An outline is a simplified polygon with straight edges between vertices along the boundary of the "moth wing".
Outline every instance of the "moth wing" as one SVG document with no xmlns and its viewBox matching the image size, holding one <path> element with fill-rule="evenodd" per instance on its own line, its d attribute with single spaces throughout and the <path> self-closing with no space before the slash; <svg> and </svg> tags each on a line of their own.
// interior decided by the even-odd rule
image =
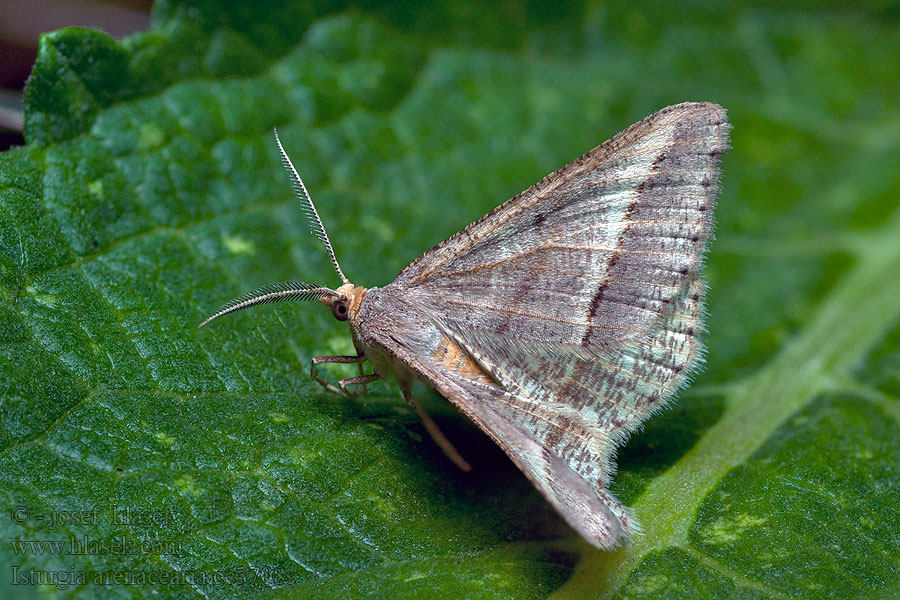
<svg viewBox="0 0 900 600">
<path fill-rule="evenodd" d="M 573 462 L 568 452 L 569 444 L 588 440 L 591 434 L 554 418 L 543 426 L 557 433 L 557 444 L 547 444 L 546 437 L 520 418 L 519 411 L 535 402 L 517 390 L 509 390 L 498 384 L 491 373 L 473 360 L 453 336 L 433 316 L 402 300 L 402 292 L 389 287 L 379 290 L 370 290 L 362 306 L 357 324 L 357 334 L 367 349 L 367 357 L 379 368 L 377 355 L 388 356 L 390 361 L 400 361 L 411 373 L 425 381 L 454 404 L 497 443 L 550 503 L 585 540 L 598 548 L 613 549 L 635 531 L 635 523 L 627 508 L 620 504 L 606 488 L 606 476 L 599 471 L 607 462 L 608 444 L 591 445 L 587 451 L 595 460 Z"/>
<path fill-rule="evenodd" d="M 532 186 L 412 262 L 396 279 L 420 304 L 428 306 L 462 328 L 496 333 L 513 343 L 551 343 L 583 348 L 594 355 L 604 348 L 616 348 L 625 340 L 646 337 L 657 317 L 665 312 L 689 275 L 698 273 L 712 229 L 721 155 L 728 146 L 728 126 L 723 108 L 709 103 L 686 103 L 665 108 L 635 124 Z"/>
<path fill-rule="evenodd" d="M 665 401 L 684 380 L 702 350 L 693 332 L 699 328 L 704 284 L 699 277 L 692 277 L 677 294 L 671 309 L 659 318 L 655 335 L 641 344 L 601 359 L 547 346 L 519 355 L 516 368 L 496 359 L 483 350 L 488 339 L 470 331 L 471 341 L 428 310 L 411 303 L 400 287 L 369 291 L 358 321 L 358 334 L 365 345 L 398 360 L 454 404 L 498 444 L 575 531 L 595 547 L 611 550 L 640 528 L 629 511 L 609 492 L 615 449 L 622 440 Z"/>
</svg>

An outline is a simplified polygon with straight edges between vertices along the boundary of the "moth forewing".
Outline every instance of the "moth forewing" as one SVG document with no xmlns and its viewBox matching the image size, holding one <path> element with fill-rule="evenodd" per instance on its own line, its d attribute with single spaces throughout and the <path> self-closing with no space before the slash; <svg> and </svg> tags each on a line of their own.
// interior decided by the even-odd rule
<svg viewBox="0 0 900 600">
<path fill-rule="evenodd" d="M 320 288 L 318 299 L 330 306 L 336 318 L 349 321 L 358 356 L 313 359 L 312 377 L 336 391 L 341 391 L 315 375 L 315 362 L 372 362 L 376 374 L 343 380 L 355 384 L 381 375 L 395 378 L 438 444 L 461 468 L 468 466 L 409 392 L 411 380 L 419 377 L 457 406 L 497 443 L 582 538 L 598 548 L 612 549 L 639 529 L 631 514 L 609 491 L 614 451 L 643 421 L 664 405 L 698 362 L 704 285 L 700 270 L 712 230 L 721 156 L 728 146 L 728 125 L 723 108 L 709 103 L 684 103 L 660 110 L 553 173 L 413 261 L 388 287 L 367 289 L 349 283 L 338 264 L 316 209 L 279 141 L 279 148 L 315 235 L 321 240 L 344 284 L 335 290 Z M 241 305 L 213 316 L 260 303 L 253 296 L 232 301 Z M 308 299 L 295 290 L 274 299 Z"/>
</svg>

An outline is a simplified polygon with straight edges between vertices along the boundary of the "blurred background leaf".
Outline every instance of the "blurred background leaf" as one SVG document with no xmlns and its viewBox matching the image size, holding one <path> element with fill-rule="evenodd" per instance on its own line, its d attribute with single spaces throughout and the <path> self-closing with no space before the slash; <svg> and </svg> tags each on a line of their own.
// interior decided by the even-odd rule
<svg viewBox="0 0 900 600">
<path fill-rule="evenodd" d="M 120 40 L 74 27 L 44 34 L 24 99 L 25 146 L 0 154 L 0 516 L 3 597 L 330 598 L 340 597 L 479 598 L 882 598 L 899 596 L 900 396 L 900 6 L 896 2 L 703 4 L 504 2 L 490 7 L 464 2 L 328 4 L 267 0 L 250 3 L 157 2 L 151 29 Z M 464 475 L 444 458 L 390 383 L 350 401 L 325 393 L 307 377 L 310 356 L 350 351 L 349 332 L 318 305 L 273 305 L 196 332 L 195 325 L 224 301 L 268 281 L 295 278 L 333 286 L 337 280 L 290 194 L 270 132 L 275 125 L 312 193 L 347 274 L 359 285 L 385 285 L 414 257 L 554 169 L 658 108 L 690 99 L 725 105 L 734 126 L 732 151 L 725 156 L 717 233 L 706 271 L 710 282 L 707 367 L 676 402 L 622 449 L 614 491 L 635 509 L 645 533 L 617 553 L 596 552 L 571 532 L 491 442 L 436 396 L 428 407 L 477 469 Z"/>
</svg>

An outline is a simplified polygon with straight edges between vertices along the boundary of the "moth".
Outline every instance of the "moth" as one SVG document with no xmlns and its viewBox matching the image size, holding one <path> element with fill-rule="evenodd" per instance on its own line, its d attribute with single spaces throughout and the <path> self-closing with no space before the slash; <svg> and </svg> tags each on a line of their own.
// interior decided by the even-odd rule
<svg viewBox="0 0 900 600">
<path fill-rule="evenodd" d="M 351 283 L 341 269 L 316 208 L 275 131 L 276 142 L 312 231 L 324 246 L 342 283 L 337 289 L 291 281 L 267 285 L 226 304 L 201 324 L 235 311 L 274 301 L 315 299 L 328 306 L 336 319 L 348 322 L 357 355 L 313 357 L 310 376 L 336 393 L 383 377 L 394 379 L 438 445 L 464 470 L 470 467 L 409 391 L 413 380 L 422 380 L 455 405 L 497 443 L 574 530 L 597 548 L 614 549 L 640 530 L 632 513 L 609 492 L 615 449 L 651 415 L 661 409 L 699 363 L 705 286 L 701 271 L 707 245 L 712 236 L 721 157 L 728 147 L 729 128 L 723 107 L 708 103 L 683 103 L 656 112 L 549 175 L 410 263 L 389 286 L 368 289 Z M 332 385 L 317 374 L 321 363 L 357 363 L 361 374 Z M 374 370 L 362 375 L 365 360 Z"/>
</svg>

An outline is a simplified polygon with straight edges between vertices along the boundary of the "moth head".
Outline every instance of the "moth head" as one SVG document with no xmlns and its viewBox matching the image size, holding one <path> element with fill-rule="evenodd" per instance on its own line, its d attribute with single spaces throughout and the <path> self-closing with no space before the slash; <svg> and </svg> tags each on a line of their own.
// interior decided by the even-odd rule
<svg viewBox="0 0 900 600">
<path fill-rule="evenodd" d="M 291 179 L 293 189 L 307 218 L 311 231 L 325 247 L 333 266 L 344 284 L 336 289 L 308 284 L 303 282 L 289 281 L 269 284 L 233 300 L 227 303 L 200 324 L 198 328 L 226 314 L 258 305 L 273 302 L 289 300 L 318 300 L 329 306 L 336 319 L 344 321 L 355 317 L 366 291 L 364 288 L 351 284 L 341 269 L 319 215 L 299 175 L 282 145 L 276 129 L 275 138 L 281 155 L 282 161 Z"/>
<path fill-rule="evenodd" d="M 349 319 L 355 319 L 364 296 L 368 290 L 364 288 L 351 283 L 347 283 L 335 290 L 335 296 L 319 298 L 322 302 L 329 306 L 334 317 L 340 321 L 346 321 Z"/>
</svg>

